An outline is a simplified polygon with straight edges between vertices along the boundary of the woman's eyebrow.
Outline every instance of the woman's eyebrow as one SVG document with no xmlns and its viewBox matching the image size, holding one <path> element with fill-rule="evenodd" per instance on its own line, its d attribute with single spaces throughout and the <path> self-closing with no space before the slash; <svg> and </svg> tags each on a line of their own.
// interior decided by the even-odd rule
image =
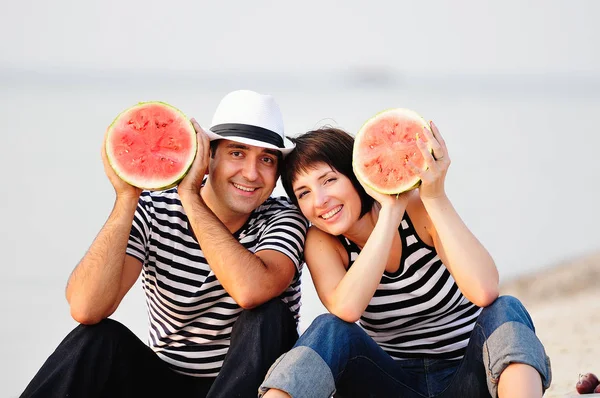
<svg viewBox="0 0 600 398">
<path fill-rule="evenodd" d="M 320 180 L 324 178 L 325 176 L 331 172 L 331 170 L 328 170 L 320 176 L 319 175 L 318 180 Z M 294 189 L 294 193 L 295 192 L 302 189 L 306 188 L 307 187 L 303 185 L 303 186 L 298 187 Z"/>
</svg>

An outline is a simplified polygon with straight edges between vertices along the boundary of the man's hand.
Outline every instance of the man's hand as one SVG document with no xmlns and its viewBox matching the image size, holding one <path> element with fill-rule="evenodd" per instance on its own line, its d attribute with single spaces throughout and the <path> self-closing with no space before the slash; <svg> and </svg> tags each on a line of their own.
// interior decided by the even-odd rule
<svg viewBox="0 0 600 398">
<path fill-rule="evenodd" d="M 208 137 L 196 120 L 192 118 L 191 122 L 197 134 L 197 152 L 193 163 L 190 169 L 178 186 L 178 191 L 180 195 L 190 193 L 198 195 L 200 191 L 201 185 L 204 177 L 208 172 L 208 167 L 210 159 L 210 142 Z"/>
<path fill-rule="evenodd" d="M 101 155 L 104 167 L 105 174 L 106 174 L 114 188 L 117 197 L 139 197 L 142 191 L 142 189 L 135 187 L 124 181 L 118 176 L 110 164 L 106 152 L 106 145 L 107 133 L 105 135 L 101 150 Z"/>
</svg>

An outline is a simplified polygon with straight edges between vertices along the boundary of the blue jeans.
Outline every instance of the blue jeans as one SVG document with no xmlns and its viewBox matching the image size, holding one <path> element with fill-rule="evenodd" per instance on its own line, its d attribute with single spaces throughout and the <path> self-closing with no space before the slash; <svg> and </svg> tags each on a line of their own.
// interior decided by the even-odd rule
<svg viewBox="0 0 600 398">
<path fill-rule="evenodd" d="M 404 397 L 408 398 L 437 397 L 496 397 L 498 380 L 503 370 L 511 363 L 522 363 L 530 365 L 540 373 L 544 390 L 550 386 L 551 378 L 550 362 L 540 341 L 536 336 L 531 318 L 519 300 L 510 296 L 502 296 L 489 306 L 483 309 L 472 332 L 464 357 L 458 360 L 449 360 L 426 358 L 403 360 L 395 360 L 385 352 L 357 324 L 344 322 L 330 313 L 318 316 L 297 342 L 292 350 L 280 357 L 272 366 L 259 390 L 259 397 L 272 387 L 286 392 L 294 398 L 326 398 L 334 395 L 344 397 Z"/>
</svg>

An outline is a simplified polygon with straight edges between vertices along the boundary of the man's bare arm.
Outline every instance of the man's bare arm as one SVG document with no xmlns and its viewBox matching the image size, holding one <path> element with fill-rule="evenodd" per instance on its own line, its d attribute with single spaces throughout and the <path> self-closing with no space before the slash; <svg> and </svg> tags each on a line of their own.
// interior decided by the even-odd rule
<svg viewBox="0 0 600 398">
<path fill-rule="evenodd" d="M 296 272 L 296 267 L 292 260 L 284 254 L 274 250 L 265 250 L 255 254 L 249 251 L 241 244 L 235 238 L 203 201 L 199 194 L 193 195 L 184 195 L 182 199 L 191 226 L 206 258 L 211 268 L 225 289 L 242 308 L 253 308 L 281 294 L 289 286 Z"/>
<path fill-rule="evenodd" d="M 124 296 L 136 280 L 141 271 L 141 262 L 133 257 L 126 255 L 126 248 L 137 203 L 137 196 L 117 198 L 113 209 L 107 221 L 85 255 L 70 276 L 66 290 L 66 298 L 69 303 L 72 317 L 78 322 L 85 324 L 94 324 L 111 315 L 116 309 Z"/>
</svg>

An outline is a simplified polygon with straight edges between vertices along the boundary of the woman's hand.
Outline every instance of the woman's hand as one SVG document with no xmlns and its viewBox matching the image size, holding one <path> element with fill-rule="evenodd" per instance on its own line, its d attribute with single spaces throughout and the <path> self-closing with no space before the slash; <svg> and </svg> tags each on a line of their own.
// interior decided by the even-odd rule
<svg viewBox="0 0 600 398">
<path fill-rule="evenodd" d="M 423 180 L 419 189 L 421 201 L 431 222 L 428 230 L 433 239 L 436 251 L 446 267 L 450 272 L 464 296 L 475 305 L 482 307 L 490 305 L 498 296 L 498 272 L 493 259 L 485 248 L 467 227 L 452 205 L 445 192 L 444 187 L 445 179 L 450 162 L 446 145 L 435 125 L 430 121 L 431 131 L 424 127 L 423 133 L 425 140 L 419 137 L 417 144 L 425 160 L 425 168 L 421 169 L 409 162 L 414 171 Z"/>
<path fill-rule="evenodd" d="M 374 190 L 364 182 L 357 176 L 357 178 L 365 190 L 367 194 L 380 203 L 382 212 L 388 214 L 393 215 L 397 217 L 397 223 L 399 224 L 408 204 L 409 196 L 411 192 L 406 192 L 396 195 L 392 195 L 380 193 Z"/>
<path fill-rule="evenodd" d="M 202 182 L 208 171 L 208 167 L 210 158 L 210 142 L 207 135 L 195 119 L 191 118 L 191 122 L 197 134 L 197 153 L 190 169 L 178 186 L 178 191 L 180 195 L 190 193 L 197 195 L 199 195 Z"/>
<path fill-rule="evenodd" d="M 445 196 L 445 189 L 444 187 L 447 171 L 451 162 L 445 142 L 434 123 L 430 122 L 431 129 L 423 128 L 424 141 L 420 135 L 417 136 L 417 145 L 425 161 L 425 168 L 422 169 L 416 166 L 413 161 L 408 161 L 407 165 L 412 168 L 412 171 L 421 178 L 421 184 L 419 188 L 421 199 L 433 199 Z"/>
</svg>

